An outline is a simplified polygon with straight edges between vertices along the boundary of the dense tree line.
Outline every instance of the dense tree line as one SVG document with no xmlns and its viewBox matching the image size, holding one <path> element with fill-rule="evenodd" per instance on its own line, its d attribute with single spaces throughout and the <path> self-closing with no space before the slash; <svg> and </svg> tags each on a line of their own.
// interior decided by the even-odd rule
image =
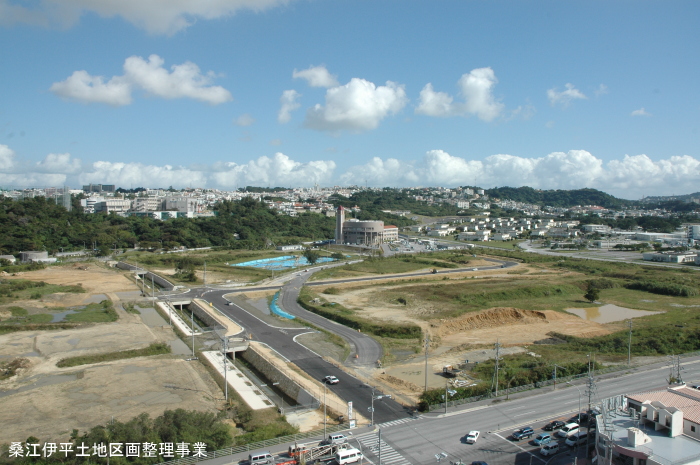
<svg viewBox="0 0 700 465">
<path fill-rule="evenodd" d="M 405 192 L 390 188 L 385 188 L 380 191 L 363 191 L 357 192 L 347 198 L 338 194 L 333 195 L 329 200 L 336 207 L 341 205 L 347 208 L 357 206 L 362 210 L 356 217 L 361 220 L 381 220 L 388 224 L 393 224 L 400 227 L 411 225 L 415 223 L 409 218 L 384 213 L 383 210 L 396 210 L 409 211 L 414 214 L 430 216 L 455 216 L 459 210 L 454 205 L 442 204 L 429 205 L 425 202 L 416 200 L 411 193 Z"/>
<path fill-rule="evenodd" d="M 251 198 L 246 198 L 238 202 L 224 201 L 215 206 L 216 217 L 202 218 L 179 218 L 162 221 L 140 217 L 122 217 L 115 214 L 85 214 L 76 200 L 71 212 L 43 197 L 15 201 L 6 197 L 0 200 L 0 254 L 15 254 L 24 250 L 46 250 L 50 252 L 90 249 L 94 246 L 104 254 L 115 248 L 130 248 L 137 244 L 143 247 L 174 247 L 179 246 L 194 247 L 217 246 L 236 248 L 258 249 L 310 239 L 325 239 L 334 237 L 335 219 L 312 213 L 307 213 L 294 217 L 281 214 L 268 208 L 266 204 Z"/>
<path fill-rule="evenodd" d="M 608 208 L 617 208 L 631 205 L 635 202 L 616 198 L 599 190 L 587 188 L 583 189 L 567 190 L 537 190 L 530 187 L 521 187 L 517 188 L 509 187 L 502 187 L 484 190 L 493 199 L 510 200 L 544 206 L 563 207 L 570 207 L 578 205 L 596 205 Z"/>
</svg>

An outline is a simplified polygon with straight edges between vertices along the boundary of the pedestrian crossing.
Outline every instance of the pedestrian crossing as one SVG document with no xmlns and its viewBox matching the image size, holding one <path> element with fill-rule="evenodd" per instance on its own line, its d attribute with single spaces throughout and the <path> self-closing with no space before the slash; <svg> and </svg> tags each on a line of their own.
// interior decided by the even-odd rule
<svg viewBox="0 0 700 465">
<path fill-rule="evenodd" d="M 357 438 L 362 446 L 363 453 L 365 456 L 370 452 L 374 457 L 379 458 L 380 454 L 380 446 L 381 448 L 381 463 L 384 465 L 411 465 L 411 463 L 402 456 L 383 440 L 381 440 L 381 447 L 379 443 L 378 433 L 374 433 Z"/>
<path fill-rule="evenodd" d="M 400 419 L 379 424 L 377 426 L 381 428 L 384 428 L 401 424 L 407 423 L 422 418 L 422 416 L 417 416 L 419 417 L 413 417 Z"/>
</svg>

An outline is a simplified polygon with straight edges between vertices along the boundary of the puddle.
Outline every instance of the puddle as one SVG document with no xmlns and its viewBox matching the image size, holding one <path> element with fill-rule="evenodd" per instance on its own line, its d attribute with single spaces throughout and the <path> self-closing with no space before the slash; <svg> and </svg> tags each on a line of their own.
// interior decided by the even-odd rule
<svg viewBox="0 0 700 465">
<path fill-rule="evenodd" d="M 66 311 L 58 313 L 53 314 L 51 323 L 55 323 L 64 321 L 65 317 L 68 315 L 78 313 L 77 311 L 73 310 L 66 310 Z"/>
<path fill-rule="evenodd" d="M 50 376 L 34 377 L 34 382 L 16 389 L 5 391 L 0 391 L 0 398 L 12 395 L 17 393 L 22 392 L 55 384 L 63 383 L 77 380 L 79 378 L 75 373 L 70 375 L 54 375 Z"/>
<path fill-rule="evenodd" d="M 144 323 L 145 324 L 150 327 L 158 327 L 167 326 L 169 323 L 164 319 L 161 316 L 154 308 L 145 308 L 137 307 L 141 314 L 139 315 Z"/>
<path fill-rule="evenodd" d="M 568 312 L 574 314 L 580 317 L 580 318 L 599 323 L 606 323 L 624 320 L 662 313 L 664 312 L 658 312 L 629 309 L 611 304 L 607 304 L 600 307 L 588 308 L 583 309 L 579 308 L 570 308 L 565 310 Z"/>
</svg>

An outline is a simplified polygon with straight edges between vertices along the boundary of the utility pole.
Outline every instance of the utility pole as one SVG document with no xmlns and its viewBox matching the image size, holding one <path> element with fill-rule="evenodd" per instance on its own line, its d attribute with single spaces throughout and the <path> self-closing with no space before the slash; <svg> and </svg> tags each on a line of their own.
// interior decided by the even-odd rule
<svg viewBox="0 0 700 465">
<path fill-rule="evenodd" d="M 195 356 L 195 336 L 194 325 L 193 312 L 193 308 L 191 314 L 192 330 L 191 328 L 192 334 L 192 353 L 193 359 Z"/>
<path fill-rule="evenodd" d="M 495 396 L 498 397 L 499 371 L 500 349 L 500 343 L 497 341 L 495 344 L 495 349 L 496 353 L 495 360 Z"/>
<path fill-rule="evenodd" d="M 206 261 L 204 261 L 204 270 L 203 283 L 205 290 L 206 288 Z"/>
<path fill-rule="evenodd" d="M 379 428 L 378 435 L 379 439 L 378 444 L 379 449 L 378 456 L 378 465 L 381 465 L 381 441 L 382 443 L 381 434 L 381 428 Z"/>
<path fill-rule="evenodd" d="M 430 336 L 426 332 L 425 340 L 424 338 L 425 350 L 425 385 L 424 392 L 427 392 L 428 388 L 428 355 L 430 340 Z"/>
<path fill-rule="evenodd" d="M 153 273 L 151 273 L 152 285 L 152 297 L 154 301 L 155 299 L 155 292 L 154 277 Z"/>
<path fill-rule="evenodd" d="M 631 366 L 631 352 L 632 332 L 632 328 L 633 324 L 631 318 L 628 322 L 629 330 L 628 351 L 628 367 Z"/>
<path fill-rule="evenodd" d="M 225 385 L 225 399 L 227 403 L 228 401 L 228 385 L 227 381 L 228 363 L 227 359 L 228 343 L 228 338 L 224 336 L 223 341 L 223 359 L 224 363 Z"/>
<path fill-rule="evenodd" d="M 554 384 L 554 390 L 556 390 L 557 372 L 557 368 L 559 368 L 563 370 L 565 370 L 565 368 L 554 364 L 554 381 L 553 386 Z"/>
<path fill-rule="evenodd" d="M 327 427 L 327 417 L 326 402 L 326 398 L 327 384 L 324 380 L 324 439 L 328 438 L 327 437 L 326 431 Z"/>
</svg>

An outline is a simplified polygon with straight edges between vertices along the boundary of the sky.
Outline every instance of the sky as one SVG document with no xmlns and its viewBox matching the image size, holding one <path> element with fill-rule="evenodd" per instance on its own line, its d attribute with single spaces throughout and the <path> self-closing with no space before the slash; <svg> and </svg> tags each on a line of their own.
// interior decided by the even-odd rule
<svg viewBox="0 0 700 465">
<path fill-rule="evenodd" d="M 357 0 L 0 0 L 0 188 L 67 186 L 78 188 L 87 183 L 115 184 L 121 187 L 204 187 L 230 190 L 248 185 L 265 187 L 360 186 L 380 187 L 529 186 L 540 189 L 596 188 L 625 199 L 700 192 L 700 1 L 453 0 L 434 1 Z"/>
</svg>

